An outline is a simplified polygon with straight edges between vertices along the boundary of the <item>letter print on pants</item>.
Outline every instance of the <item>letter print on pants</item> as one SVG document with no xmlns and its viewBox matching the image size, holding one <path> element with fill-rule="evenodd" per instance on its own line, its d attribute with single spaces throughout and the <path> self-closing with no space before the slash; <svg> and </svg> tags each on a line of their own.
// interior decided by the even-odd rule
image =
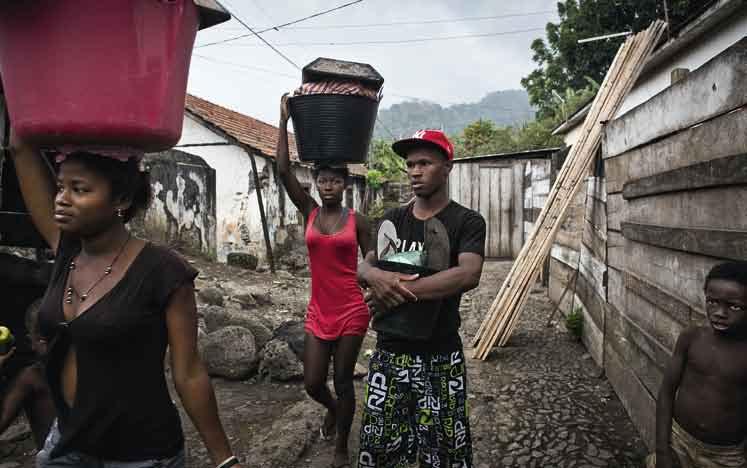
<svg viewBox="0 0 747 468">
<path fill-rule="evenodd" d="M 378 349 L 371 358 L 365 395 L 360 437 L 359 468 L 392 468 L 407 467 L 419 461 L 421 467 L 446 468 L 472 468 L 472 455 L 467 403 L 465 358 L 461 351 L 424 357 L 412 354 L 394 354 Z"/>
</svg>

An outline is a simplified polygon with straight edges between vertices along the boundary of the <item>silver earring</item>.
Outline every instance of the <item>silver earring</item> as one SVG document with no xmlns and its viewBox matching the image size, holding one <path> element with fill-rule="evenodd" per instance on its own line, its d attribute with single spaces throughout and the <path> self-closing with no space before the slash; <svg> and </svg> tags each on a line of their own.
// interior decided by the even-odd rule
<svg viewBox="0 0 747 468">
<path fill-rule="evenodd" d="M 119 218 L 123 218 L 124 217 L 124 213 L 122 209 L 120 208 L 119 210 L 118 208 L 116 213 Z"/>
</svg>

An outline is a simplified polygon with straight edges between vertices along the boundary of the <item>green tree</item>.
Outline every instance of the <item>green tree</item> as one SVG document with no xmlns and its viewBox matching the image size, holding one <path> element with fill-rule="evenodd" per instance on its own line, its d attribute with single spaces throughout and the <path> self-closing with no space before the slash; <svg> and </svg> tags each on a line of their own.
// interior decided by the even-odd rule
<svg viewBox="0 0 747 468">
<path fill-rule="evenodd" d="M 530 95 L 530 101 L 538 110 L 538 117 L 542 118 L 554 115 L 557 109 L 558 100 L 552 91 L 561 95 L 568 89 L 578 90 L 586 87 L 588 78 L 601 83 L 612 60 L 621 42 L 621 38 L 578 44 L 580 39 L 627 31 L 637 32 L 647 27 L 655 19 L 665 17 L 663 3 L 658 0 L 564 0 L 557 3 L 560 22 L 546 25 L 546 39 L 536 39 L 532 44 L 533 60 L 539 66 L 520 82 Z M 670 28 L 676 28 L 701 10 L 706 2 L 699 0 L 668 0 Z"/>
<path fill-rule="evenodd" d="M 369 152 L 369 158 L 367 164 L 367 183 L 374 189 L 378 188 L 384 183 L 388 181 L 402 181 L 405 177 L 405 165 L 404 160 L 391 149 L 391 143 L 385 140 L 377 139 L 372 142 Z"/>
<path fill-rule="evenodd" d="M 461 133 L 452 138 L 454 145 L 456 158 L 460 157 L 508 152 L 513 150 L 515 145 L 514 131 L 513 127 L 508 126 L 502 127 L 497 127 L 494 122 L 488 120 L 480 119 L 468 125 Z"/>
</svg>

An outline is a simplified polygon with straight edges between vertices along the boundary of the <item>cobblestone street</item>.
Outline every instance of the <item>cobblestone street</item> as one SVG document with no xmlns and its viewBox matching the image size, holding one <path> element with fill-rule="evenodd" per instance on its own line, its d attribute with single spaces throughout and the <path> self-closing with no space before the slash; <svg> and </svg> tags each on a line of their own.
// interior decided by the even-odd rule
<svg viewBox="0 0 747 468">
<path fill-rule="evenodd" d="M 645 447 L 608 382 L 580 343 L 573 341 L 565 330 L 559 312 L 554 319 L 560 323 L 551 328 L 545 327 L 553 307 L 544 288 L 537 287 L 533 290 L 518 327 L 507 347 L 494 349 L 486 362 L 471 360 L 472 423 L 476 468 L 497 467 L 640 467 L 645 453 Z M 465 343 L 473 336 L 511 264 L 507 262 L 491 262 L 486 264 L 480 287 L 469 295 L 463 310 Z"/>
</svg>

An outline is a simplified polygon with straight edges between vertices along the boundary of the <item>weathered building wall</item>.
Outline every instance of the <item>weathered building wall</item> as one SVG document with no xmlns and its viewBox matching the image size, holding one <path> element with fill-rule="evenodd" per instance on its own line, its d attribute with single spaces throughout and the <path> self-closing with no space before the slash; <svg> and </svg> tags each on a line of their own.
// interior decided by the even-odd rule
<svg viewBox="0 0 747 468">
<path fill-rule="evenodd" d="M 133 221 L 132 226 L 146 237 L 157 242 L 177 247 L 186 252 L 211 258 L 216 258 L 216 223 L 215 172 L 202 158 L 176 150 L 170 150 L 165 152 L 146 155 L 146 163 L 149 167 L 153 194 L 153 200 L 148 210 Z"/>
<path fill-rule="evenodd" d="M 609 124 L 606 130 L 604 150 L 607 192 L 608 262 L 608 293 L 604 363 L 609 378 L 634 422 L 650 446 L 654 442 L 655 401 L 664 368 L 680 332 L 687 326 L 704 322 L 704 277 L 713 265 L 728 259 L 747 260 L 747 70 L 747 42 L 745 38 L 684 79 Z"/>
</svg>

